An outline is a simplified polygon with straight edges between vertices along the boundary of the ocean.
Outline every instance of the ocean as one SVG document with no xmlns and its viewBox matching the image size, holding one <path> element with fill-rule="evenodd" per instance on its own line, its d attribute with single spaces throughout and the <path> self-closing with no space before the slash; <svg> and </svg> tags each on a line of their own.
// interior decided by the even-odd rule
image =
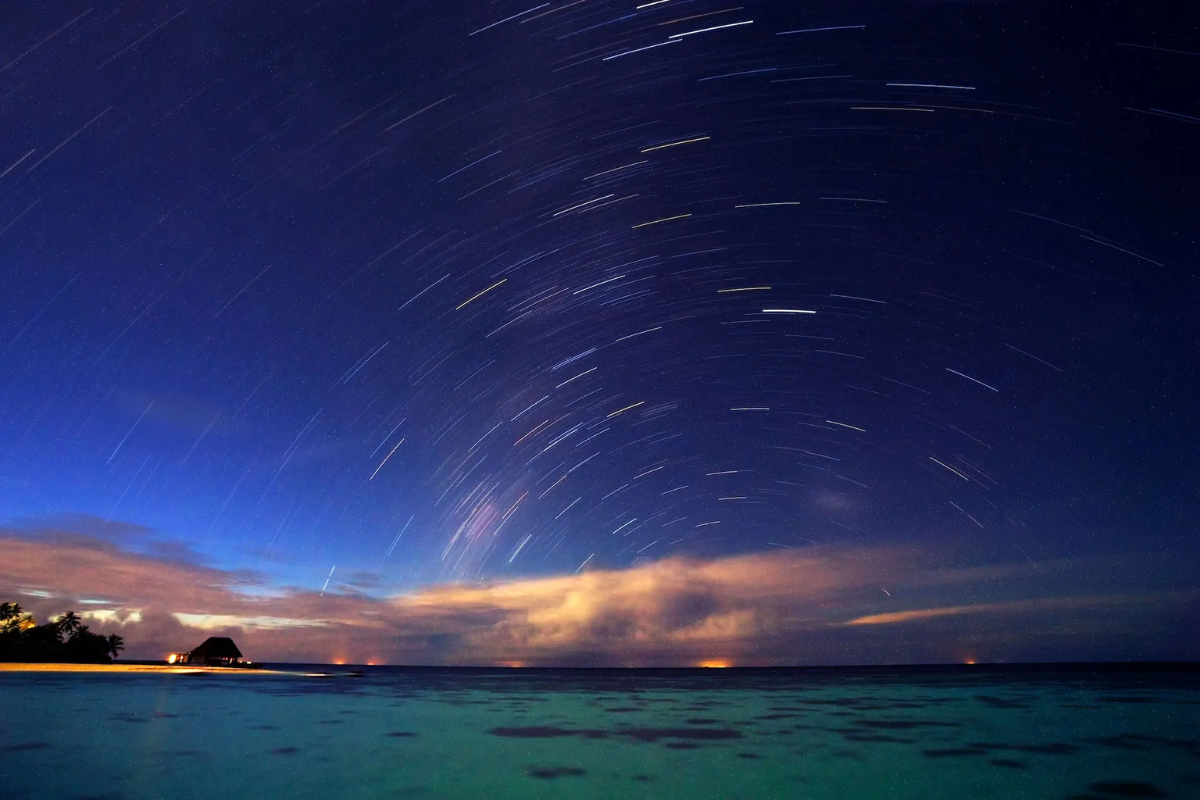
<svg viewBox="0 0 1200 800">
<path fill-rule="evenodd" d="M 4 800 L 127 800 L 179 798 L 792 798 L 931 800 L 975 798 L 1200 798 L 1200 669 L 1178 666 L 963 667 L 922 668 L 743 670 L 552 670 L 328 668 L 329 677 L 272 674 L 0 673 L 0 797 Z"/>
</svg>

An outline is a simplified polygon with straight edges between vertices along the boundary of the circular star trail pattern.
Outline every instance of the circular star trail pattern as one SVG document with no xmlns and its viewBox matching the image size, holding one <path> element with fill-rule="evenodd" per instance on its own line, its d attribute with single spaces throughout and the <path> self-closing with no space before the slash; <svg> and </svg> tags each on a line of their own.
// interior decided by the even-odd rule
<svg viewBox="0 0 1200 800">
<path fill-rule="evenodd" d="M 30 6 L 6 11 L 0 72 L 0 247 L 4 268 L 0 478 L 9 519 L 68 512 L 154 527 L 227 566 L 253 566 L 314 588 L 353 572 L 361 589 L 622 567 L 678 554 L 706 557 L 776 548 L 947 543 L 1013 561 L 1180 547 L 1195 513 L 1196 190 L 1186 179 L 1200 141 L 1197 34 L 1178 3 L 1153 12 L 1105 4 L 1087 11 L 994 4 L 529 1 L 481 3 L 296 2 Z"/>
</svg>

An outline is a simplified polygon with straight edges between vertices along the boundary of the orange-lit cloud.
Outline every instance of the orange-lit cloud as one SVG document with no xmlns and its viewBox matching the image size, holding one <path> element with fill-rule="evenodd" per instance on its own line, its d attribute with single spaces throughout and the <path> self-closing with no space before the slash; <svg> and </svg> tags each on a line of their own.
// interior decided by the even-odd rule
<svg viewBox="0 0 1200 800">
<path fill-rule="evenodd" d="M 871 625 L 889 625 L 924 621 L 936 618 L 980 614 L 1015 614 L 1019 613 L 1139 604 L 1173 600 L 1184 602 L 1196 593 L 1189 591 L 1173 591 L 1154 594 L 1077 596 L 1058 598 L 1044 598 L 996 603 L 979 603 L 971 605 L 918 609 L 867 615 L 848 620 L 845 624 L 850 626 Z"/>
<path fill-rule="evenodd" d="M 1097 566 L 1067 562 L 1040 565 L 951 566 L 948 554 L 912 548 L 796 549 L 705 560 L 671 558 L 622 570 L 598 570 L 577 575 L 511 580 L 482 585 L 440 585 L 389 598 L 272 587 L 260 576 L 204 566 L 183 552 L 147 555 L 100 538 L 53 531 L 0 531 L 0 599 L 15 599 L 42 617 L 74 607 L 99 631 L 120 633 L 128 641 L 127 657 L 156 658 L 191 647 L 209 635 L 233 635 L 246 656 L 259 660 L 367 663 L 573 665 L 736 665 L 947 661 L 968 650 L 985 660 L 1087 656 L 1104 635 L 1143 643 L 1142 658 L 1194 619 L 1194 589 L 1098 596 L 1077 590 L 1095 581 Z"/>
<path fill-rule="evenodd" d="M 954 616 L 966 613 L 977 613 L 993 609 L 997 610 L 1012 604 L 981 604 L 977 606 L 960 606 L 892 612 L 864 616 L 849 620 L 846 624 L 851 626 L 864 625 L 883 625 L 919 621 L 939 617 Z"/>
</svg>

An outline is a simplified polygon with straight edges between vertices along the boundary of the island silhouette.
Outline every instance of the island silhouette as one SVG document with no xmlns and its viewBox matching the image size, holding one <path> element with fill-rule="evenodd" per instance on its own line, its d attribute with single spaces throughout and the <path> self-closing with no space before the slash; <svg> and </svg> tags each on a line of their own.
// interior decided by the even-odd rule
<svg viewBox="0 0 1200 800">
<path fill-rule="evenodd" d="M 74 611 L 69 611 L 49 622 L 39 625 L 32 615 L 24 611 L 18 603 L 0 602 L 0 662 L 25 662 L 103 664 L 111 663 L 125 647 L 122 637 L 115 634 L 104 635 L 92 632 Z"/>
</svg>

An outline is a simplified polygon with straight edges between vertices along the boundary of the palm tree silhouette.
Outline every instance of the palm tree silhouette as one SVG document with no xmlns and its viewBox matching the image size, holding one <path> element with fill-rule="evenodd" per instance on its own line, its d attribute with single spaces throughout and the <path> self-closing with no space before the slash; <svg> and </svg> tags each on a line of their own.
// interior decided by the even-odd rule
<svg viewBox="0 0 1200 800">
<path fill-rule="evenodd" d="M 92 632 L 79 615 L 70 611 L 41 626 L 16 603 L 4 602 L 0 604 L 0 662 L 17 661 L 33 661 L 83 663 L 107 663 L 124 649 L 124 639 L 118 635 L 106 635 Z"/>
<path fill-rule="evenodd" d="M 22 607 L 17 603 L 4 602 L 0 604 L 0 620 L 5 620 L 19 617 L 23 612 Z"/>
<path fill-rule="evenodd" d="M 82 624 L 81 619 L 76 615 L 74 611 L 69 611 L 57 620 L 56 624 L 60 632 L 72 635 L 79 631 Z"/>
<path fill-rule="evenodd" d="M 118 657 L 118 653 L 124 649 L 123 638 L 116 634 L 110 634 L 106 640 L 109 655 L 114 658 Z"/>
<path fill-rule="evenodd" d="M 5 602 L 0 604 L 0 630 L 6 631 L 18 629 L 21 623 L 23 614 L 23 610 L 18 603 Z"/>
</svg>

